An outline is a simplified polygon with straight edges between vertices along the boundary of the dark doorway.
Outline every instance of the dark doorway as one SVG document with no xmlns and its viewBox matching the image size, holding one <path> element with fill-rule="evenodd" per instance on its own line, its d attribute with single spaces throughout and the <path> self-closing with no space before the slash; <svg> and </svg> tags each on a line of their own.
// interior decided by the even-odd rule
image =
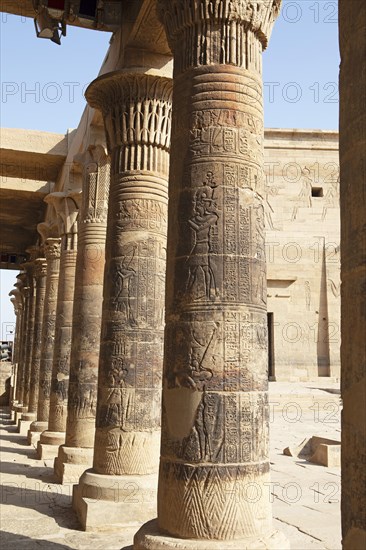
<svg viewBox="0 0 366 550">
<path fill-rule="evenodd" d="M 271 382 L 276 380 L 275 375 L 274 352 L 274 323 L 273 312 L 268 312 L 267 315 L 268 340 L 268 378 Z"/>
</svg>

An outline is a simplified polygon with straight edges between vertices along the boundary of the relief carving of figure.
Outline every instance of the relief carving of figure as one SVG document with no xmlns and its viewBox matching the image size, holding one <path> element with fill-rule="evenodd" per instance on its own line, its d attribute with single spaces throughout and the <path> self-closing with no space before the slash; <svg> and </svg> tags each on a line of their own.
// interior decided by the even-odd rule
<svg viewBox="0 0 366 550">
<path fill-rule="evenodd" d="M 111 368 L 108 374 L 108 386 L 109 384 L 107 403 L 108 403 L 105 422 L 110 425 L 118 425 L 123 424 L 123 391 L 126 387 L 126 377 L 128 373 L 128 370 L 126 366 L 124 357 L 113 357 Z"/>
<path fill-rule="evenodd" d="M 297 205 L 293 209 L 291 220 L 292 221 L 296 220 L 299 207 L 311 207 L 312 205 L 311 196 L 312 198 L 312 180 L 310 176 L 310 170 L 305 166 L 301 171 L 301 176 L 300 180 L 302 185 L 300 192 L 297 198 Z"/>
<path fill-rule="evenodd" d="M 131 281 L 136 275 L 136 271 L 131 266 L 135 253 L 137 245 L 134 245 L 130 253 L 123 256 L 116 264 L 113 279 L 115 294 L 113 300 L 116 311 L 120 311 L 124 313 L 126 322 L 132 326 L 137 325 L 131 305 Z"/>
<path fill-rule="evenodd" d="M 211 245 L 210 240 L 212 227 L 217 224 L 218 216 L 216 200 L 214 196 L 214 191 L 217 186 L 212 172 L 207 172 L 207 182 L 203 182 L 201 187 L 197 189 L 194 197 L 193 206 L 193 216 L 187 221 L 194 234 L 194 244 L 187 259 L 188 267 L 188 276 L 186 286 L 186 291 L 190 292 L 196 285 L 199 289 L 197 299 L 207 298 L 212 300 L 216 295 L 216 285 L 215 278 L 210 259 Z"/>
</svg>

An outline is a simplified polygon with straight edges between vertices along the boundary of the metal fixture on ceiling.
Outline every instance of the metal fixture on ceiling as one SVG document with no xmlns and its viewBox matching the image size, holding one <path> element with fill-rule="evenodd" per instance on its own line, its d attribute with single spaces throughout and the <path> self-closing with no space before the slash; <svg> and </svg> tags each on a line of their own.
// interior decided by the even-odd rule
<svg viewBox="0 0 366 550">
<path fill-rule="evenodd" d="M 66 24 L 80 20 L 87 28 L 114 31 L 121 25 L 121 0 L 111 0 L 107 1 L 99 0 L 33 0 L 33 5 L 36 15 L 34 21 L 37 37 L 49 39 L 59 45 L 61 44 L 61 36 L 66 36 Z"/>
</svg>

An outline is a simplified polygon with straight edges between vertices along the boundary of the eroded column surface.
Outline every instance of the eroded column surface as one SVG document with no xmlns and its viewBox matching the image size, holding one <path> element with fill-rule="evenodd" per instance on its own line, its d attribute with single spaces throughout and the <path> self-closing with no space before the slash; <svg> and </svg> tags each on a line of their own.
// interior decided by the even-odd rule
<svg viewBox="0 0 366 550">
<path fill-rule="evenodd" d="M 102 111 L 106 130 L 108 147 L 111 154 L 111 179 L 107 228 L 102 325 L 93 469 L 83 475 L 74 494 L 74 506 L 84 528 L 92 528 L 108 524 L 137 522 L 151 516 L 151 507 L 155 507 L 156 483 L 154 474 L 158 467 L 163 339 L 166 229 L 167 225 L 167 186 L 171 104 L 171 80 L 163 77 L 119 71 L 97 79 L 87 88 L 88 103 Z M 99 501 L 93 504 L 84 499 L 95 494 L 95 483 L 100 487 Z"/>
<path fill-rule="evenodd" d="M 29 289 L 28 294 L 28 311 L 27 332 L 25 356 L 25 377 L 23 401 L 24 406 L 28 408 L 29 404 L 30 382 L 30 375 L 31 369 L 34 338 L 35 312 L 36 300 L 36 287 L 34 275 L 34 261 L 39 253 L 39 247 L 32 247 L 26 251 L 30 254 L 30 260 L 24 264 L 24 268 L 27 274 L 28 284 Z"/>
<path fill-rule="evenodd" d="M 14 378 L 13 395 L 11 405 L 11 417 L 13 421 L 15 417 L 15 407 L 18 403 L 18 383 L 19 365 L 21 349 L 21 330 L 22 326 L 23 306 L 23 299 L 22 295 L 18 286 L 9 293 L 9 296 L 12 296 L 11 301 L 13 302 L 16 315 L 16 326 L 15 337 L 13 347 Z"/>
<path fill-rule="evenodd" d="M 340 175 L 341 253 L 341 278 L 342 282 L 341 303 L 341 391 L 343 403 L 342 422 L 341 480 L 342 484 L 341 512 L 342 516 L 342 543 L 344 550 L 360 550 L 366 547 L 366 343 L 366 225 L 366 195 L 365 191 L 366 167 L 366 74 L 365 67 L 366 45 L 366 4 L 361 0 L 339 0 L 339 32 L 341 61 L 340 70 L 340 125 L 339 129 Z"/>
<path fill-rule="evenodd" d="M 31 424 L 28 434 L 28 443 L 35 442 L 40 433 L 47 429 L 49 416 L 52 365 L 54 345 L 57 296 L 58 285 L 60 266 L 61 239 L 57 237 L 47 237 L 48 228 L 46 224 L 40 224 L 39 230 L 43 231 L 45 237 L 44 244 L 44 251 L 47 263 L 46 286 L 43 315 L 42 332 L 41 356 L 39 380 L 39 390 L 37 410 L 37 420 Z"/>
<path fill-rule="evenodd" d="M 19 340 L 19 330 L 21 318 L 21 310 L 19 306 L 20 300 L 20 293 L 18 289 L 14 289 L 9 293 L 10 299 L 14 307 L 14 311 L 16 318 L 15 330 L 15 334 L 13 343 L 12 356 L 12 367 L 11 384 L 10 405 L 11 407 L 10 416 L 12 420 L 14 417 L 14 411 L 12 407 L 16 405 L 16 384 L 17 372 Z"/>
<path fill-rule="evenodd" d="M 40 458 L 49 458 L 57 455 L 59 445 L 65 442 L 69 374 L 70 366 L 71 338 L 77 246 L 77 219 L 81 195 L 80 191 L 58 192 L 48 194 L 45 200 L 54 206 L 57 214 L 61 239 L 60 271 L 58 285 L 54 347 L 53 351 L 48 428 L 42 433 L 37 446 L 37 453 Z"/>
<path fill-rule="evenodd" d="M 24 417 L 27 420 L 36 421 L 39 390 L 40 367 L 42 342 L 42 332 L 44 305 L 46 289 L 46 283 L 47 263 L 45 258 L 37 258 L 34 262 L 34 276 L 36 284 L 35 318 L 34 321 L 34 330 L 30 377 L 30 385 L 28 411 Z"/>
<path fill-rule="evenodd" d="M 97 396 L 97 385 L 101 324 L 105 254 L 105 247 L 110 170 L 110 162 L 103 145 L 91 146 L 84 160 L 83 196 L 78 221 L 78 249 L 76 267 L 71 349 L 66 436 L 65 445 L 60 446 L 58 456 L 55 460 L 55 474 L 60 482 L 77 482 L 84 470 L 92 465 L 95 428 L 95 420 Z"/>
<path fill-rule="evenodd" d="M 16 416 L 15 415 L 16 425 L 21 415 L 27 409 L 24 405 L 25 364 L 26 358 L 27 327 L 29 308 L 28 309 L 29 301 L 29 289 L 27 281 L 27 277 L 25 272 L 21 272 L 17 277 L 17 283 L 14 284 L 20 291 L 22 298 L 22 315 L 20 331 L 19 362 L 18 366 L 16 398 L 17 402 L 15 406 Z"/>
<path fill-rule="evenodd" d="M 162 418 L 162 436 L 158 496 L 158 521 L 146 524 L 135 537 L 135 548 L 175 548 L 179 538 L 179 548 L 287 548 L 287 540 L 272 528 L 269 483 L 269 467 L 266 284 L 263 196 L 263 122 L 261 57 L 281 1 L 200 1 L 161 1 L 157 3 L 174 56 L 173 118 L 169 195 L 169 227 L 167 257 L 167 286 Z"/>
</svg>

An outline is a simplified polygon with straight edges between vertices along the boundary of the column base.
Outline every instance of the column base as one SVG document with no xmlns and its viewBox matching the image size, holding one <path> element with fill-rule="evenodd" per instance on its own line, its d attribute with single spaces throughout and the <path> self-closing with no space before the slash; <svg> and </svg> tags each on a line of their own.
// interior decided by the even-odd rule
<svg viewBox="0 0 366 550">
<path fill-rule="evenodd" d="M 17 431 L 20 435 L 27 436 L 27 434 L 31 424 L 31 421 L 26 420 L 22 418 L 18 421 Z"/>
<path fill-rule="evenodd" d="M 72 505 L 82 526 L 85 531 L 96 531 L 108 529 L 119 529 L 123 527 L 139 525 L 144 522 L 148 521 L 157 514 L 157 488 L 158 474 L 121 476 L 97 474 L 91 468 L 83 473 L 78 485 L 73 485 L 73 494 Z"/>
<path fill-rule="evenodd" d="M 93 461 L 93 448 L 72 447 L 68 447 L 64 445 L 60 445 L 58 452 L 58 456 L 55 458 L 54 465 L 54 473 L 57 480 L 60 484 L 69 483 L 78 484 L 80 478 L 84 471 L 92 467 Z"/>
<path fill-rule="evenodd" d="M 41 433 L 47 430 L 48 426 L 48 422 L 42 421 L 34 421 L 36 422 L 32 422 L 28 431 L 27 439 L 28 445 L 36 445 L 40 438 Z"/>
<path fill-rule="evenodd" d="M 27 413 L 23 413 L 22 416 L 21 420 L 28 421 L 31 423 L 34 423 L 32 422 L 36 421 L 36 413 L 32 412 L 25 412 Z"/>
<path fill-rule="evenodd" d="M 57 456 L 58 452 L 58 446 L 65 444 L 65 432 L 56 432 L 46 431 L 42 432 L 39 440 L 37 444 L 37 457 L 44 460 L 53 459 Z"/>
<path fill-rule="evenodd" d="M 18 405 L 14 408 L 15 412 L 15 418 L 14 416 L 15 424 L 17 425 L 23 414 L 27 412 L 27 407 L 20 405 Z"/>
<path fill-rule="evenodd" d="M 266 536 L 255 538 L 228 540 L 181 539 L 162 533 L 159 529 L 157 519 L 153 519 L 141 527 L 135 535 L 133 549 L 139 550 L 224 550 L 256 550 L 290 550 L 289 542 L 283 533 L 279 531 L 274 531 L 270 534 Z"/>
</svg>

